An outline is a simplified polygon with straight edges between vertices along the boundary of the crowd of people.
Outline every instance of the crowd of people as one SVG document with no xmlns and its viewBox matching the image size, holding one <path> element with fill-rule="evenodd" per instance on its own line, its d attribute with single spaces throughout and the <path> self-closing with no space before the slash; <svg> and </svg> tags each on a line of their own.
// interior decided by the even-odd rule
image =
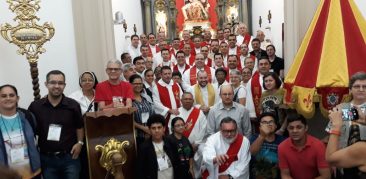
<svg viewBox="0 0 366 179">
<path fill-rule="evenodd" d="M 164 32 L 159 32 L 156 39 L 154 34 L 132 35 L 130 44 L 121 58 L 108 61 L 105 68 L 108 79 L 99 83 L 95 74 L 89 71 L 81 73 L 79 80 L 80 89 L 69 95 L 63 93 L 66 86 L 66 75 L 58 70 L 52 70 L 47 74 L 45 84 L 49 93 L 39 100 L 32 102 L 27 110 L 18 106 L 19 95 L 15 86 L 7 84 L 0 87 L 0 164 L 13 170 L 22 178 L 68 179 L 87 178 L 85 157 L 83 113 L 125 107 L 135 107 L 134 122 L 137 149 L 136 178 L 177 179 L 201 178 L 224 179 L 264 178 L 268 179 L 287 178 L 301 179 L 320 178 L 365 178 L 366 167 L 363 152 L 366 146 L 362 141 L 366 138 L 365 128 L 366 90 L 366 73 L 360 71 L 351 77 L 349 87 L 352 101 L 341 104 L 329 112 L 330 122 L 326 129 L 329 133 L 328 145 L 307 133 L 309 127 L 306 119 L 287 107 L 283 102 L 284 60 L 275 54 L 276 50 L 275 46 L 264 42 L 263 32 L 259 31 L 256 38 L 248 33 L 246 25 L 241 23 L 234 33 L 230 28 L 218 29 L 214 39 L 210 31 L 204 30 L 201 35 L 192 36 L 190 31 L 184 30 L 181 38 L 167 39 Z M 333 166 L 339 168 L 334 171 Z"/>
</svg>

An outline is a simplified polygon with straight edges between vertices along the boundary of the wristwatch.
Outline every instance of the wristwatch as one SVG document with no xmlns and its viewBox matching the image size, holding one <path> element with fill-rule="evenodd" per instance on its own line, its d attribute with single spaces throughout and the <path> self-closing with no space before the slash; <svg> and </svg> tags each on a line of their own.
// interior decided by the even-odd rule
<svg viewBox="0 0 366 179">
<path fill-rule="evenodd" d="M 84 142 L 82 141 L 78 141 L 78 144 L 81 144 L 82 147 L 84 144 Z"/>
</svg>

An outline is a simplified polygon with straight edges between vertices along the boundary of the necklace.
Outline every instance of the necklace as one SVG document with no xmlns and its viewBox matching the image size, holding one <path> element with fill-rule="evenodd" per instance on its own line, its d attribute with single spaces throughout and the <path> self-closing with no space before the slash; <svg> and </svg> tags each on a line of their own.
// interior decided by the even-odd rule
<svg viewBox="0 0 366 179">
<path fill-rule="evenodd" d="M 0 117 L 6 130 L 7 130 L 7 126 L 10 126 L 10 130 L 12 133 L 15 129 L 15 125 L 17 124 L 18 115 L 16 115 L 14 119 L 10 121 L 11 120 L 7 120 L 3 118 L 3 115 L 0 115 Z M 12 123 L 11 125 L 11 121 L 13 121 Z"/>
</svg>

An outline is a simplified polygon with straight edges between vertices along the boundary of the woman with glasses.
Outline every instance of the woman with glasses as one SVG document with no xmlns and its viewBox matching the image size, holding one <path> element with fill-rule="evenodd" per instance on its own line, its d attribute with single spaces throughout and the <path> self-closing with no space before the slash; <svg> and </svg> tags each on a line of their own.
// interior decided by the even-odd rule
<svg viewBox="0 0 366 179">
<path fill-rule="evenodd" d="M 79 80 L 79 84 L 81 88 L 78 90 L 69 95 L 69 97 L 75 100 L 79 103 L 81 108 L 82 114 L 86 114 L 84 113 L 89 112 L 95 111 L 97 106 L 94 103 L 95 92 L 95 88 L 98 83 L 98 81 L 94 73 L 95 72 L 85 71 L 80 75 Z"/>
<path fill-rule="evenodd" d="M 172 134 L 167 137 L 167 141 L 171 144 L 173 152 L 173 156 L 172 163 L 173 161 L 173 166 L 176 166 L 176 170 L 174 171 L 178 173 L 175 179 L 192 179 L 194 175 L 193 166 L 193 158 L 194 154 L 192 146 L 189 141 L 183 134 L 185 130 L 186 125 L 184 121 L 181 117 L 174 117 L 171 122 L 171 126 Z"/>
<path fill-rule="evenodd" d="M 150 138 L 150 131 L 147 125 L 146 124 L 147 120 L 150 116 L 154 114 L 153 105 L 152 103 L 147 100 L 147 96 L 143 94 L 143 81 L 142 79 L 139 75 L 135 74 L 130 77 L 129 82 L 131 83 L 133 90 L 134 95 L 134 99 L 132 103 L 132 106 L 137 108 L 137 111 L 135 111 L 134 116 L 134 125 L 137 130 L 136 139 L 137 147 L 139 147 L 149 136 Z"/>
<path fill-rule="evenodd" d="M 281 135 L 285 132 L 286 126 L 286 124 L 284 114 L 284 107 L 283 102 L 284 90 L 281 86 L 282 82 L 279 77 L 275 72 L 269 72 L 263 76 L 263 86 L 266 91 L 263 92 L 261 98 L 260 103 L 261 113 L 269 112 L 270 113 L 274 113 L 278 121 L 275 122 L 280 125 L 276 133 Z"/>
<path fill-rule="evenodd" d="M 236 70 L 231 70 L 230 75 L 230 82 L 234 90 L 234 96 L 233 101 L 237 102 L 245 106 L 246 100 L 246 91 L 245 87 L 241 85 L 241 75 L 240 71 L 235 69 Z"/>
<path fill-rule="evenodd" d="M 40 156 L 35 143 L 35 136 L 32 124 L 35 125 L 35 120 L 32 114 L 25 110 L 19 110 L 17 107 L 19 99 L 18 95 L 17 90 L 14 86 L 10 85 L 4 85 L 0 87 L 0 165 L 4 165 L 16 171 L 20 175 L 24 178 L 33 178 L 40 174 L 41 172 Z"/>
</svg>

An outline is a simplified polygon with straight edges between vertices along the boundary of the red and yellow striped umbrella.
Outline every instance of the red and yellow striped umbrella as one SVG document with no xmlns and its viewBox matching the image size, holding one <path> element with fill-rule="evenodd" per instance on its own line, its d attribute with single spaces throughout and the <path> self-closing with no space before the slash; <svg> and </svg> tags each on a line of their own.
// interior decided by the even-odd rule
<svg viewBox="0 0 366 179">
<path fill-rule="evenodd" d="M 315 109 L 313 101 L 314 95 L 318 94 L 321 98 L 321 106 L 324 111 L 340 103 L 348 92 L 349 77 L 359 71 L 366 71 L 366 22 L 353 0 L 321 0 L 320 4 L 292 64 L 286 77 L 284 86 L 286 90 L 285 103 L 291 104 L 296 108 L 298 112 L 308 118 L 313 116 Z"/>
</svg>

